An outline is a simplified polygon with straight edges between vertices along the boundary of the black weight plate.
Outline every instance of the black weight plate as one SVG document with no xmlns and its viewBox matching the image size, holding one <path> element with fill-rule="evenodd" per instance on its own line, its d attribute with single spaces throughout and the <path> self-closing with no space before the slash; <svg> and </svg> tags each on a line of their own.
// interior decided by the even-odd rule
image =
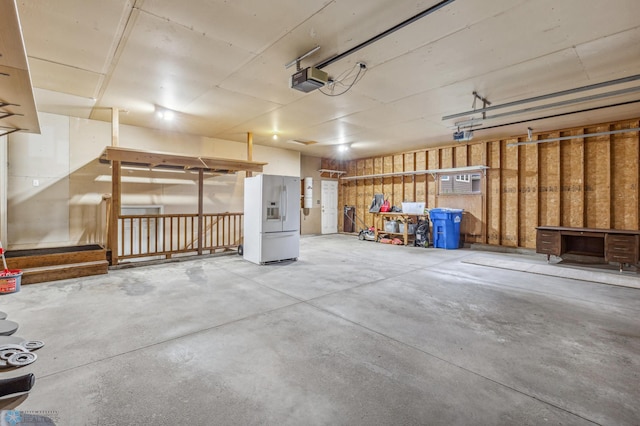
<svg viewBox="0 0 640 426">
<path fill-rule="evenodd" d="M 9 336 L 13 334 L 17 331 L 19 325 L 15 322 L 7 320 L 0 320 L 0 336 Z"/>
</svg>

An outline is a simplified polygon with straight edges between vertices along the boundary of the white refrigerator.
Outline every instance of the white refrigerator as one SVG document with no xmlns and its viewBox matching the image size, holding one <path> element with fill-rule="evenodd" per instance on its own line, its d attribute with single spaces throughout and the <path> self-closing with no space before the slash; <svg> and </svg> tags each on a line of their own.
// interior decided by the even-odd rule
<svg viewBox="0 0 640 426">
<path fill-rule="evenodd" d="M 260 264 L 285 260 L 296 260 L 299 256 L 300 226 L 300 203 L 301 185 L 299 177 L 268 175 L 263 174 L 245 179 L 244 192 L 244 229 L 243 258 L 253 263 Z"/>
</svg>

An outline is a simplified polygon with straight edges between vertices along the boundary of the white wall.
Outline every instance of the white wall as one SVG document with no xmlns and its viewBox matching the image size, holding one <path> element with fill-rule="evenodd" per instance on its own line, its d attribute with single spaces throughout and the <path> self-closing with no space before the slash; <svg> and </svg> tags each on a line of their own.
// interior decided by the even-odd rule
<svg viewBox="0 0 640 426">
<path fill-rule="evenodd" d="M 9 166 L 7 212 L 8 237 L 5 246 L 17 249 L 94 243 L 102 241 L 104 222 L 102 201 L 103 195 L 111 192 L 110 165 L 99 163 L 98 158 L 107 146 L 111 146 L 111 124 L 99 121 L 40 113 L 41 135 L 14 133 L 8 137 Z M 197 213 L 197 172 L 165 172 L 123 169 L 122 204 L 130 206 L 141 205 L 162 205 L 165 213 Z M 121 125 L 119 131 L 120 147 L 193 155 L 238 159 L 246 159 L 246 144 L 185 134 Z M 206 177 L 204 187 L 204 213 L 239 212 L 243 210 L 243 181 L 245 172 L 233 175 Z M 300 176 L 300 156 L 299 152 L 255 145 L 252 160 L 269 163 L 264 168 L 264 173 Z M 34 179 L 38 180 L 39 186 L 33 186 Z"/>
</svg>

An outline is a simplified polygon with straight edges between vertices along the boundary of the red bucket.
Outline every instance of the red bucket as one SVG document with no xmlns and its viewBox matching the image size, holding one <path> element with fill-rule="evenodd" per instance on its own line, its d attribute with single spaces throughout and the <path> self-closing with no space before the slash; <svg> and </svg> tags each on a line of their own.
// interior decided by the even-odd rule
<svg viewBox="0 0 640 426">
<path fill-rule="evenodd" d="M 7 294 L 14 293 L 20 291 L 20 288 L 22 272 L 21 270 L 5 270 L 0 272 L 0 294 Z"/>
</svg>

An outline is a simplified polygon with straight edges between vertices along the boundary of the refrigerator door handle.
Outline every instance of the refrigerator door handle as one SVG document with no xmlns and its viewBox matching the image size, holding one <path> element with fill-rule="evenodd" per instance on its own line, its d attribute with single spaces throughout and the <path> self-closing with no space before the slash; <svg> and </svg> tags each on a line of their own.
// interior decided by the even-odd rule
<svg viewBox="0 0 640 426">
<path fill-rule="evenodd" d="M 286 184 L 284 187 L 284 206 L 282 220 L 284 222 L 286 222 L 287 218 L 288 206 L 288 195 L 287 191 L 288 191 Z"/>
</svg>

